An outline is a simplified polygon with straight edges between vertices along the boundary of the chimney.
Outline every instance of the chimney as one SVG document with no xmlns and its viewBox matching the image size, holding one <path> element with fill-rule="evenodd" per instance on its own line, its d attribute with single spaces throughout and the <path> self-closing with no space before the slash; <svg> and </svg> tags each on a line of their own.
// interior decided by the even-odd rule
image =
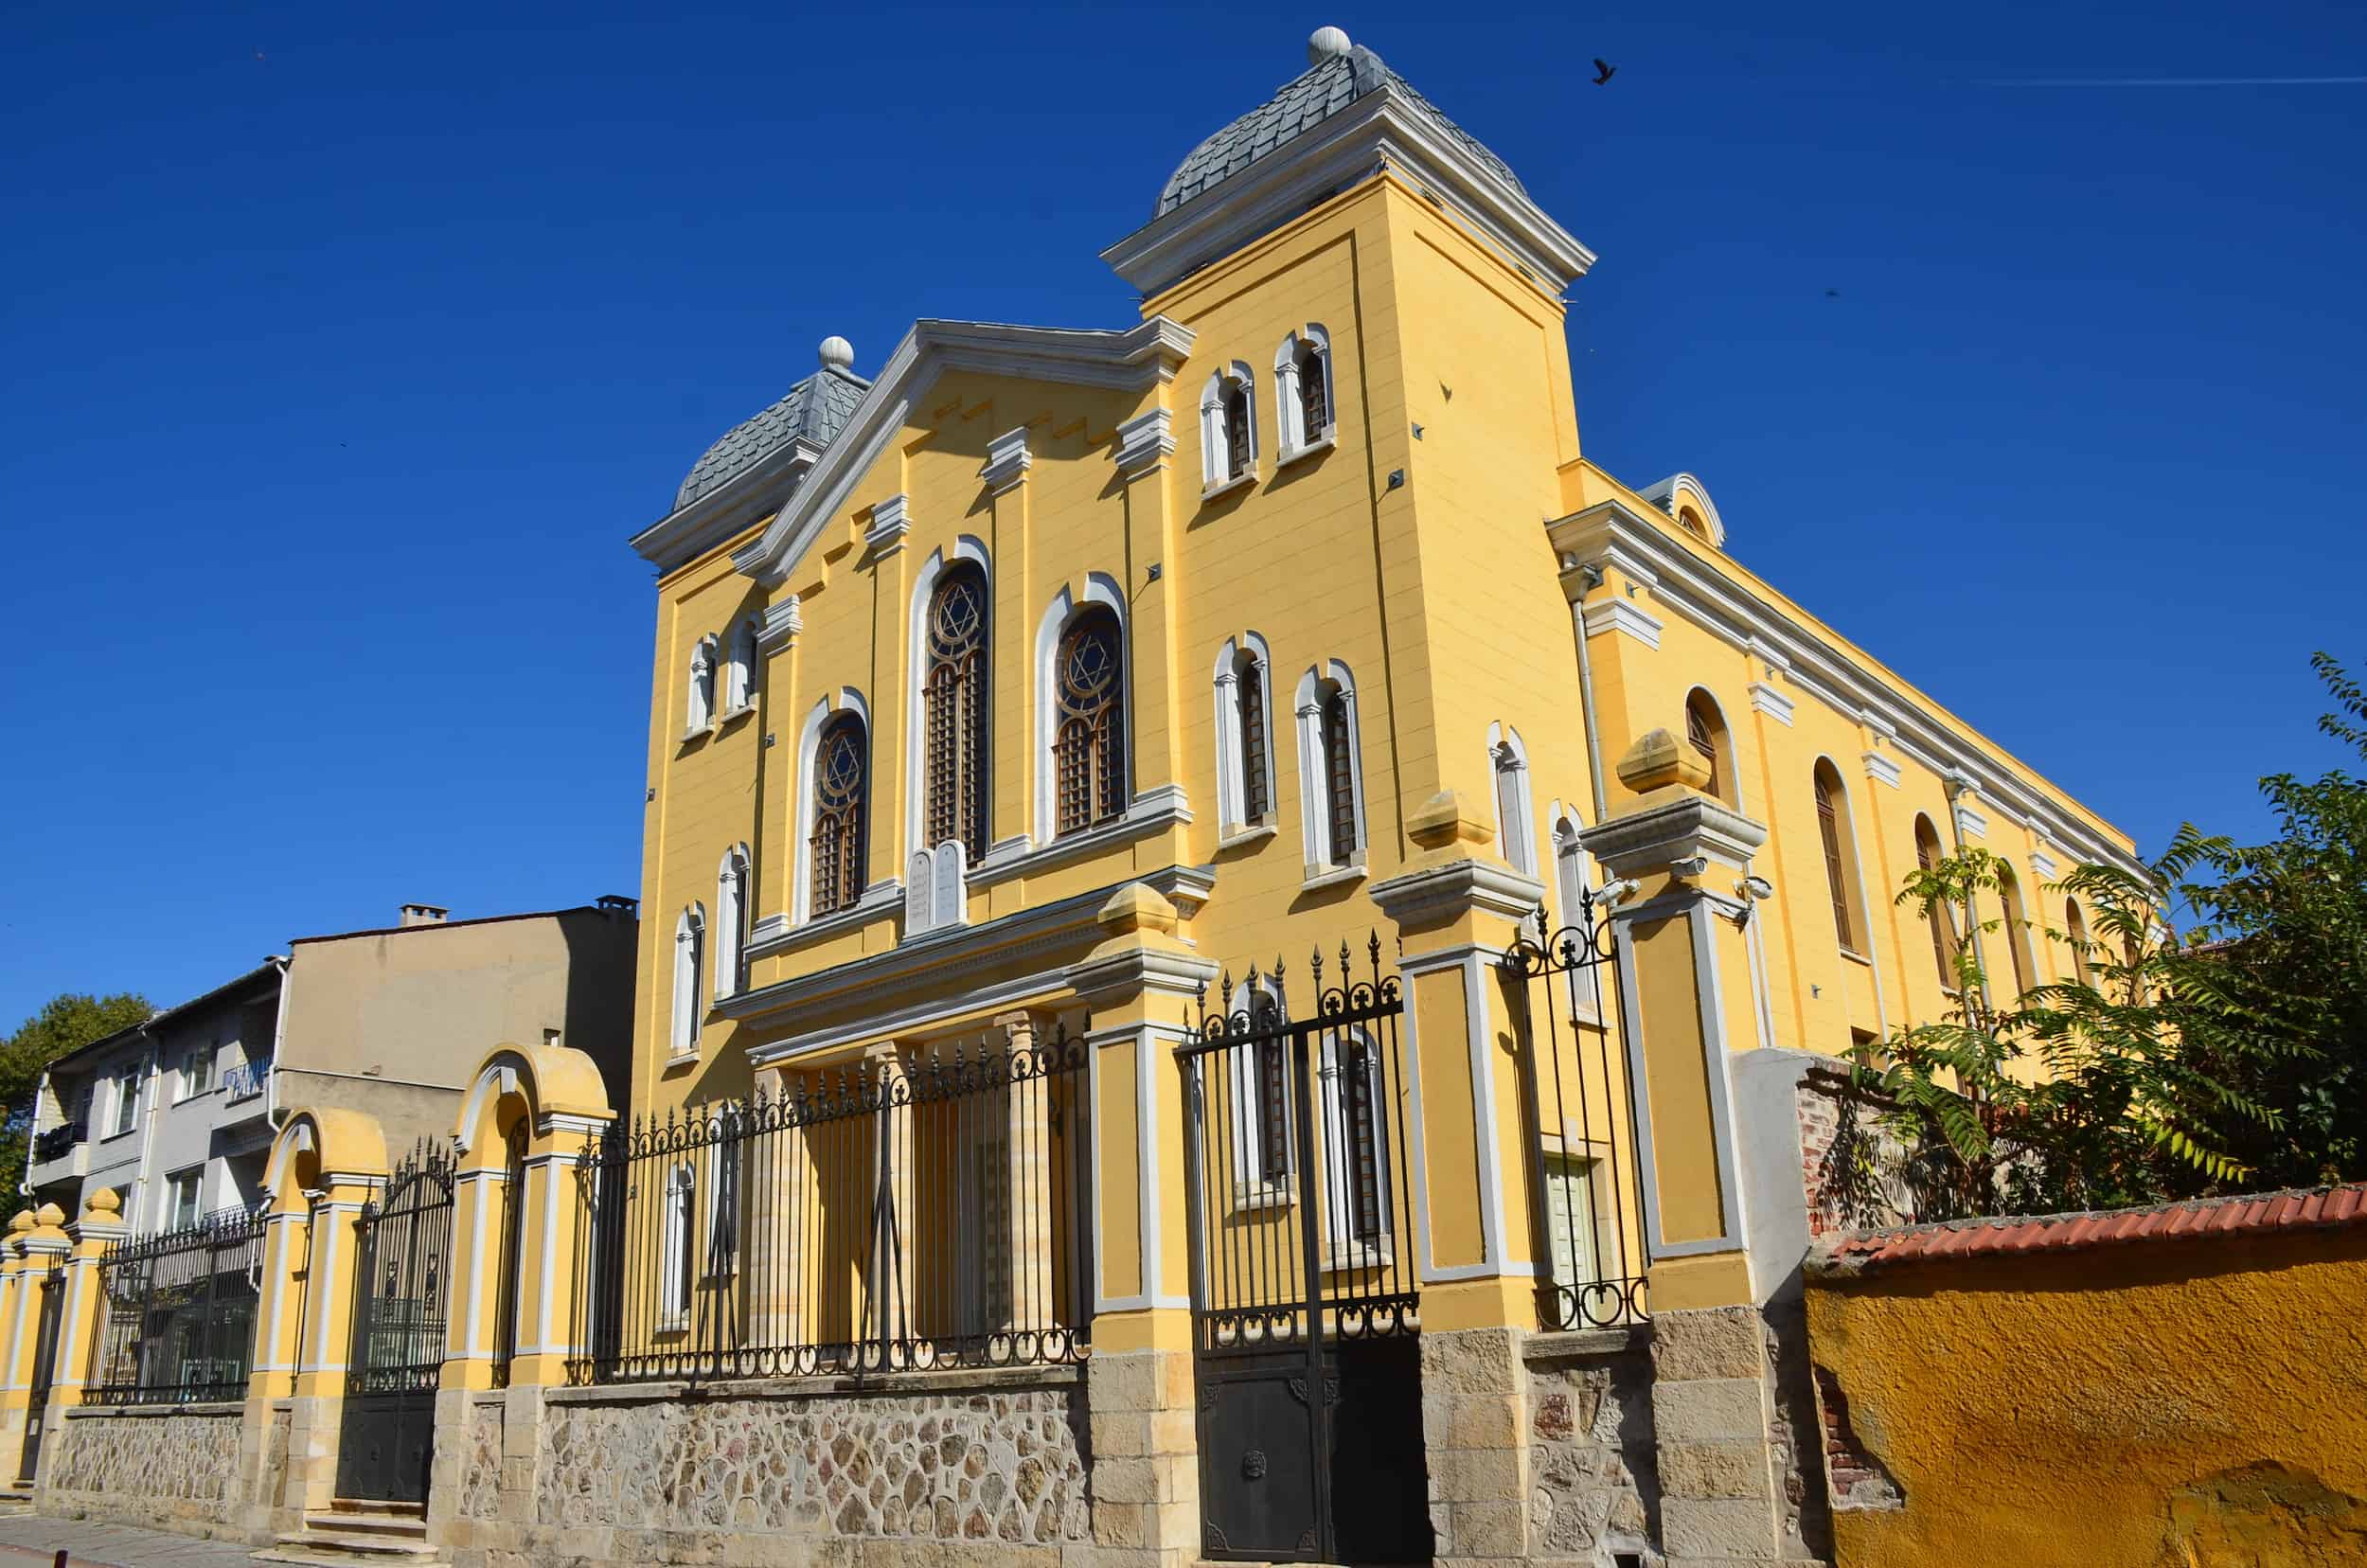
<svg viewBox="0 0 2367 1568">
<path fill-rule="evenodd" d="M 443 923 L 449 913 L 447 907 L 419 903 L 406 903 L 400 906 L 400 927 L 406 928 Z"/>
</svg>

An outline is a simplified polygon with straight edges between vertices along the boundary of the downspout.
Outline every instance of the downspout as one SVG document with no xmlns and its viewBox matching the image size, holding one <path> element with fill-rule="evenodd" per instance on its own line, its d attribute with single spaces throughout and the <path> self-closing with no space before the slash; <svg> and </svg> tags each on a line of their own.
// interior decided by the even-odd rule
<svg viewBox="0 0 2367 1568">
<path fill-rule="evenodd" d="M 1565 561 L 1565 569 L 1575 573 L 1583 586 L 1581 594 L 1571 600 L 1579 675 L 1582 723 L 1586 740 L 1594 825 L 1601 825 L 1606 811 L 1606 797 L 1597 718 L 1584 611 L 1584 597 L 1603 584 L 1605 576 L 1599 566 Z"/>
<path fill-rule="evenodd" d="M 265 1087 L 266 1102 L 265 1118 L 275 1143 L 278 1133 L 285 1126 L 284 1116 L 292 1115 L 292 1111 L 284 1113 L 279 1105 L 278 1087 L 292 986 L 292 953 L 288 955 L 269 955 L 269 961 L 279 970 L 280 985 L 276 1011 L 271 1070 L 266 1074 Z"/>
</svg>

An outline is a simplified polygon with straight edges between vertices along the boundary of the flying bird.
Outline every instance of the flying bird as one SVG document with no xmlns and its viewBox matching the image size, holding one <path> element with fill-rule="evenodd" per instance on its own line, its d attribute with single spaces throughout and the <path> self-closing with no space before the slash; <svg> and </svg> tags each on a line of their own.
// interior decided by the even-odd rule
<svg viewBox="0 0 2367 1568">
<path fill-rule="evenodd" d="M 1593 62 L 1598 73 L 1593 80 L 1595 85 L 1606 84 L 1615 73 L 1616 68 L 1597 56 Z"/>
<path fill-rule="evenodd" d="M 1839 290 L 1827 287 L 1824 291 L 1824 298 L 1837 299 L 1841 297 L 1841 294 Z"/>
<path fill-rule="evenodd" d="M 253 49 L 252 58 L 258 62 L 264 62 L 266 59 L 265 53 L 258 47 Z"/>
</svg>

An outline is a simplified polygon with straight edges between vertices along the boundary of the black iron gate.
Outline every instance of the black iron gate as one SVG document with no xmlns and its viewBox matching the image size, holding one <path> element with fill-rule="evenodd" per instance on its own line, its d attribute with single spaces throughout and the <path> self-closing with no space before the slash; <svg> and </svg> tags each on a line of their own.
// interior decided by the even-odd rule
<svg viewBox="0 0 2367 1568">
<path fill-rule="evenodd" d="M 43 1272 L 38 1280 L 37 1322 L 34 1359 L 18 1479 L 21 1484 L 30 1484 L 35 1478 L 44 1423 L 45 1408 L 54 1376 L 64 1292 L 62 1271 L 53 1264 Z"/>
<path fill-rule="evenodd" d="M 455 1167 L 450 1152 L 421 1145 L 398 1166 L 382 1199 L 366 1205 L 356 1221 L 358 1243 L 353 1335 L 342 1418 L 336 1489 L 340 1499 L 421 1504 L 426 1500 L 436 1399 L 446 1347 Z"/>
<path fill-rule="evenodd" d="M 1214 1559 L 1374 1563 L 1428 1562 L 1433 1555 L 1420 1409 L 1415 1237 L 1406 1195 L 1412 1167 L 1398 1025 L 1403 1006 L 1397 978 L 1380 974 L 1379 936 L 1371 938 L 1361 978 L 1344 943 L 1329 984 L 1319 953 L 1306 973 L 1311 1009 L 1293 1019 L 1282 963 L 1236 990 L 1228 974 L 1219 1001 L 1177 1053 L 1184 1073 L 1204 1556 Z"/>
</svg>

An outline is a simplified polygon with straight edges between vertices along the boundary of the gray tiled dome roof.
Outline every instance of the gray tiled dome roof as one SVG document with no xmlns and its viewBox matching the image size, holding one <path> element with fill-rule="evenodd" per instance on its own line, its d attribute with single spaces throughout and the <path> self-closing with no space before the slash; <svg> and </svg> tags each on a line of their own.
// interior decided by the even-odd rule
<svg viewBox="0 0 2367 1568">
<path fill-rule="evenodd" d="M 1271 100 L 1232 122 L 1196 147 L 1170 177 L 1159 196 L 1153 218 L 1166 215 L 1377 90 L 1393 92 L 1524 196 L 1526 192 L 1503 160 L 1453 123 L 1369 48 L 1358 45 L 1326 56 L 1278 91 Z"/>
<path fill-rule="evenodd" d="M 677 510 L 728 482 L 792 439 L 801 437 L 817 446 L 826 446 L 844 430 L 863 392 L 872 384 L 840 364 L 828 364 L 792 386 L 781 400 L 732 429 L 708 448 L 682 483 L 674 505 Z"/>
</svg>

